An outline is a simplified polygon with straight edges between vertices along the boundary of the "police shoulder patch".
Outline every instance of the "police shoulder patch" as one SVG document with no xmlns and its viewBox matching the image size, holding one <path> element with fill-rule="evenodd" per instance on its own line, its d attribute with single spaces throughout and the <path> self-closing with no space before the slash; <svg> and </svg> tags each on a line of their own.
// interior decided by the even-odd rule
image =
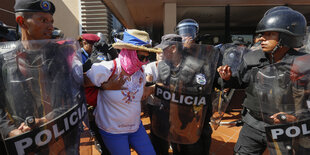
<svg viewBox="0 0 310 155">
<path fill-rule="evenodd" d="M 205 85 L 207 80 L 205 75 L 201 73 L 200 74 L 196 74 L 195 76 L 196 80 L 197 83 L 201 85 Z"/>
</svg>

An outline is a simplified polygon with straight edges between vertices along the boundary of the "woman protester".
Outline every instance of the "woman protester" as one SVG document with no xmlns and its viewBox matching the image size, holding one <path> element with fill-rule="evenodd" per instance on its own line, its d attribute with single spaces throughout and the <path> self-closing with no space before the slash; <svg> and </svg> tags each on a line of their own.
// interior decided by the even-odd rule
<svg viewBox="0 0 310 155">
<path fill-rule="evenodd" d="M 109 90 L 99 91 L 97 107 L 94 112 L 97 126 L 99 127 L 101 136 L 105 144 L 112 155 L 130 155 L 130 145 L 139 154 L 156 154 L 140 119 L 141 105 L 140 105 L 145 83 L 146 83 L 145 76 L 143 72 L 142 65 L 148 64 L 149 52 L 154 52 L 156 53 L 163 52 L 159 49 L 151 48 L 151 41 L 147 32 L 133 29 L 129 29 L 124 32 L 124 36 L 122 41 L 113 44 L 113 47 L 121 50 L 119 57 L 112 61 L 104 61 L 100 63 L 93 64 L 91 68 L 87 73 L 88 77 L 94 85 L 99 86 L 108 81 L 109 77 L 112 75 L 123 76 L 126 81 L 125 82 L 122 90 Z"/>
</svg>

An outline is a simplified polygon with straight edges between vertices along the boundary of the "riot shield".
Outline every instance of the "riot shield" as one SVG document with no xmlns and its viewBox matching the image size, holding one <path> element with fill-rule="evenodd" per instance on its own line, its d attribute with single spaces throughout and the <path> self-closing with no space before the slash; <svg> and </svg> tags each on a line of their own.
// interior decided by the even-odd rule
<svg viewBox="0 0 310 155">
<path fill-rule="evenodd" d="M 211 120 L 212 128 L 216 130 L 220 124 L 220 122 L 223 117 L 227 107 L 229 104 L 232 97 L 234 93 L 235 89 L 230 89 L 228 88 L 224 90 L 216 90 L 216 96 L 214 100 L 212 102 L 212 107 L 213 107 Z M 245 55 L 249 50 L 245 47 L 239 46 L 232 44 L 225 44 L 220 50 L 223 57 L 222 61 L 222 65 L 226 65 L 230 66 L 233 75 L 237 74 L 239 65 L 241 64 L 244 53 Z"/>
<path fill-rule="evenodd" d="M 310 51 L 310 26 L 307 26 L 307 32 L 304 38 L 304 40 L 303 45 L 305 46 L 301 47 L 301 50 L 304 50 L 304 52 L 309 53 Z"/>
<path fill-rule="evenodd" d="M 210 122 L 204 118 L 209 119 L 212 110 L 210 96 L 217 64 L 219 53 L 213 46 L 193 44 L 189 47 L 184 47 L 182 43 L 176 43 L 168 47 L 168 49 L 164 50 L 164 59 L 158 63 L 158 75 L 155 92 L 155 98 L 160 99 L 160 104 L 157 104 L 152 115 L 152 132 L 156 135 L 168 141 L 183 144 L 191 144 L 196 142 L 200 136 L 205 122 Z"/>
<path fill-rule="evenodd" d="M 222 55 L 223 55 L 222 65 L 227 65 L 231 67 L 232 74 L 236 74 L 238 72 L 238 68 L 242 61 L 243 55 L 245 55 L 249 50 L 249 49 L 245 47 L 232 44 L 225 44 L 220 50 Z"/>
<path fill-rule="evenodd" d="M 87 110 L 83 93 L 83 77 L 82 66 L 79 55 L 77 52 L 78 45 L 75 41 L 63 40 L 65 41 L 53 40 L 42 40 L 38 41 L 26 41 L 6 42 L 0 44 L 0 56 L 1 74 L 0 78 L 1 110 L 0 127 L 2 139 L 9 154 L 79 154 L 80 129 L 81 121 L 87 114 Z"/>
<path fill-rule="evenodd" d="M 258 71 L 255 86 L 260 101 L 261 115 L 262 120 L 267 124 L 265 127 L 268 147 L 270 154 L 299 154 L 297 155 L 309 154 L 310 150 L 310 124 L 309 97 L 310 63 L 310 56 L 308 55 L 295 58 L 292 66 L 288 67 L 280 62 L 263 68 Z"/>
</svg>

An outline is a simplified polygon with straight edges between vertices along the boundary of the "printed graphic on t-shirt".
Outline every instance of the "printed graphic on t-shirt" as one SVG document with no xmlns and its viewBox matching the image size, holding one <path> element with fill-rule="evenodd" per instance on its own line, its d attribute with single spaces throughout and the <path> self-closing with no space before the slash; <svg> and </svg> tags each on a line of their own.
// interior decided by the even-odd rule
<svg viewBox="0 0 310 155">
<path fill-rule="evenodd" d="M 131 103 L 134 98 L 135 100 L 135 94 L 136 94 L 138 90 L 134 92 L 129 91 L 125 90 L 123 90 L 121 91 L 124 97 L 123 99 L 122 99 L 125 103 L 130 104 L 130 101 Z"/>
<path fill-rule="evenodd" d="M 129 104 L 136 98 L 136 95 L 138 91 L 141 91 L 141 87 L 143 82 L 143 76 L 142 78 L 141 74 L 137 74 L 133 75 L 133 77 L 130 77 L 126 78 L 126 82 L 124 86 L 124 87 L 128 88 L 126 90 L 122 90 L 121 92 L 123 96 L 124 96 L 122 100 L 126 103 Z"/>
</svg>

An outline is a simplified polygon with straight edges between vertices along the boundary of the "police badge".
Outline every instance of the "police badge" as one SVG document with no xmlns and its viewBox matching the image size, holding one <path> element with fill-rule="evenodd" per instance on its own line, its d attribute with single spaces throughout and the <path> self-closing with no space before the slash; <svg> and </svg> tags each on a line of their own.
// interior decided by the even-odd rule
<svg viewBox="0 0 310 155">
<path fill-rule="evenodd" d="M 206 79 L 205 75 L 201 73 L 200 74 L 196 74 L 195 76 L 196 80 L 197 83 L 201 85 L 205 85 L 207 80 Z"/>
<path fill-rule="evenodd" d="M 42 0 L 40 4 L 40 6 L 43 10 L 48 11 L 50 10 L 51 6 L 49 2 L 44 0 Z"/>
</svg>

